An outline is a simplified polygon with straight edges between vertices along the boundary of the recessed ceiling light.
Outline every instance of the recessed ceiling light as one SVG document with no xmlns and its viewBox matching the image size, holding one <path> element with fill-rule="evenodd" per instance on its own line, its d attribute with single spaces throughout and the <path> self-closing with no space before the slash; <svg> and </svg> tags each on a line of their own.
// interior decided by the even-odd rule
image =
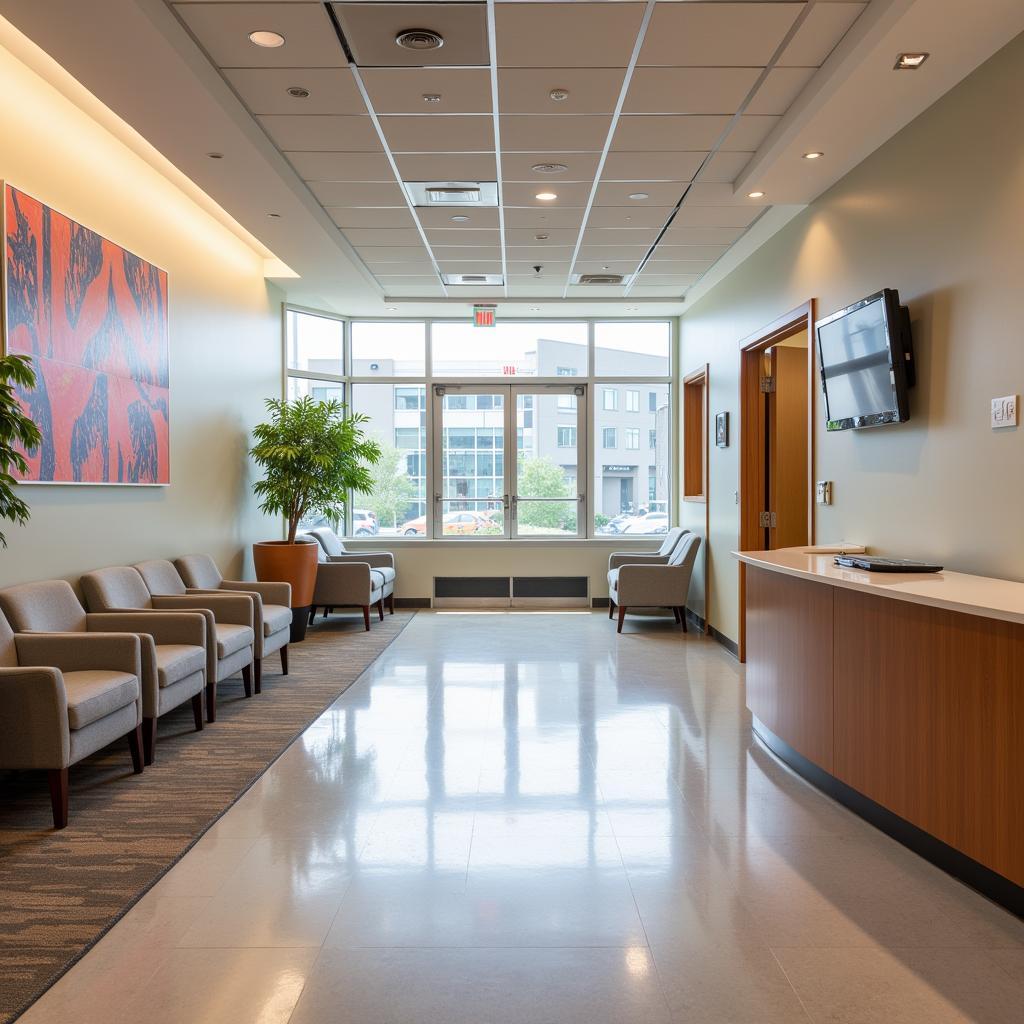
<svg viewBox="0 0 1024 1024">
<path fill-rule="evenodd" d="M 469 217 L 465 215 L 453 215 L 450 219 L 454 222 L 461 223 L 469 221 Z"/>
<path fill-rule="evenodd" d="M 803 158 L 809 160 L 815 160 L 821 158 L 825 153 L 818 151 L 812 151 L 803 154 Z"/>
<path fill-rule="evenodd" d="M 285 37 L 279 33 L 267 30 L 257 30 L 249 33 L 248 37 L 251 42 L 256 45 L 265 48 L 277 48 L 285 45 Z"/>
<path fill-rule="evenodd" d="M 562 102 L 569 98 L 569 91 L 563 88 L 555 88 L 550 91 L 549 95 L 551 100 L 558 102 Z"/>
<path fill-rule="evenodd" d="M 914 70 L 919 68 L 928 58 L 930 54 L 926 52 L 906 52 L 898 55 L 894 68 L 896 70 Z"/>
<path fill-rule="evenodd" d="M 223 153 L 217 152 L 212 152 L 205 154 L 211 159 L 218 160 L 223 159 Z"/>
<path fill-rule="evenodd" d="M 649 199 L 650 197 L 649 193 L 643 192 L 636 192 L 628 195 L 629 200 L 636 200 L 636 201 Z"/>
<path fill-rule="evenodd" d="M 282 216 L 278 213 L 274 212 L 271 212 L 266 215 L 270 218 L 277 219 L 278 219 Z"/>
<path fill-rule="evenodd" d="M 753 191 L 747 194 L 748 198 L 755 199 L 763 198 L 766 194 L 762 191 Z"/>
<path fill-rule="evenodd" d="M 550 192 L 540 192 L 535 195 L 535 198 L 542 201 L 552 201 L 558 198 L 556 193 Z"/>
<path fill-rule="evenodd" d="M 387 309 L 392 312 L 397 311 L 397 307 L 393 306 L 388 306 Z"/>
<path fill-rule="evenodd" d="M 545 233 L 540 233 L 535 235 L 535 240 L 541 240 L 541 241 L 549 239 L 549 235 Z"/>
<path fill-rule="evenodd" d="M 440 103 L 442 100 L 442 95 L 437 93 L 424 93 L 422 96 L 424 102 L 430 104 Z"/>
<path fill-rule="evenodd" d="M 537 173 L 544 174 L 557 174 L 562 173 L 568 170 L 567 165 L 559 163 L 539 163 L 531 166 L 531 170 Z"/>
<path fill-rule="evenodd" d="M 402 48 L 418 51 L 440 49 L 444 44 L 444 38 L 434 30 L 416 28 L 400 32 L 395 38 L 396 45 Z"/>
<path fill-rule="evenodd" d="M 300 86 L 292 86 L 286 90 L 288 94 L 294 98 L 308 98 L 310 94 L 308 89 Z"/>
</svg>

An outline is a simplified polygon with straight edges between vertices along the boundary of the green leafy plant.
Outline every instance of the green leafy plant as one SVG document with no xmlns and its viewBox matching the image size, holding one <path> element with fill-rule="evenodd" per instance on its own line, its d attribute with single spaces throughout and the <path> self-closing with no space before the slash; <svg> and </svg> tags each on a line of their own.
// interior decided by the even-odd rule
<svg viewBox="0 0 1024 1024">
<path fill-rule="evenodd" d="M 16 480 L 9 471 L 13 467 L 23 474 L 28 472 L 28 464 L 16 445 L 32 452 L 41 442 L 41 434 L 34 422 L 24 413 L 15 393 L 14 385 L 26 391 L 35 388 L 37 381 L 30 357 L 22 355 L 0 356 L 0 518 L 24 526 L 30 517 L 30 507 L 15 494 Z M 7 548 L 7 537 L 0 531 L 0 546 Z"/>
<path fill-rule="evenodd" d="M 382 444 L 380 458 L 371 471 L 371 487 L 365 494 L 365 505 L 374 512 L 382 526 L 397 527 L 405 518 L 410 505 L 416 498 L 414 485 L 406 473 L 405 454 L 393 446 Z"/>
<path fill-rule="evenodd" d="M 569 486 L 563 469 L 546 457 L 519 458 L 518 485 L 520 498 L 573 498 L 573 493 Z M 576 507 L 567 503 L 556 503 L 524 502 L 519 505 L 518 520 L 519 526 L 533 528 L 532 532 L 541 531 L 548 532 L 552 531 L 575 532 Z"/>
<path fill-rule="evenodd" d="M 249 451 L 266 476 L 254 485 L 254 492 L 262 501 L 259 509 L 267 514 L 284 516 L 288 524 L 287 543 L 294 543 L 299 522 L 306 516 L 319 516 L 333 521 L 342 518 L 350 490 L 365 492 L 372 488 L 371 466 L 381 459 L 382 452 L 378 443 L 367 438 L 361 426 L 369 420 L 363 415 L 345 416 L 345 407 L 337 400 L 317 401 L 308 396 L 291 401 L 270 399 L 265 402 L 272 419 L 253 429 L 254 445 Z"/>
</svg>

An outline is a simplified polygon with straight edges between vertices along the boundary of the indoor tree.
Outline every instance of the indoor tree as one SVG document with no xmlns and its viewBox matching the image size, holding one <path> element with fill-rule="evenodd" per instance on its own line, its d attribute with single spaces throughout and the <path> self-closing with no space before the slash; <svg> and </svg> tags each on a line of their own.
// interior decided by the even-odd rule
<svg viewBox="0 0 1024 1024">
<path fill-rule="evenodd" d="M 366 504 L 376 515 L 380 524 L 396 528 L 405 517 L 410 505 L 416 498 L 415 489 L 406 472 L 405 453 L 388 444 L 381 444 L 381 458 L 371 469 L 371 486 L 363 495 Z"/>
<path fill-rule="evenodd" d="M 24 526 L 31 515 L 28 505 L 15 494 L 17 482 L 10 472 L 13 467 L 21 473 L 27 473 L 28 465 L 19 448 L 31 451 L 41 443 L 41 434 L 34 422 L 24 413 L 15 392 L 15 386 L 24 390 L 32 390 L 36 385 L 37 381 L 30 357 L 25 355 L 0 356 L 0 518 Z M 0 546 L 7 547 L 7 537 L 0 531 Z"/>
</svg>

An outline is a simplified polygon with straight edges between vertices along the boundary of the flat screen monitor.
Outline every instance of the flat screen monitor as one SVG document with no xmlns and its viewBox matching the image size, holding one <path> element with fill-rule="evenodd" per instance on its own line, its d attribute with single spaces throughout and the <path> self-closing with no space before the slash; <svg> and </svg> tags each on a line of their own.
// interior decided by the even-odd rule
<svg viewBox="0 0 1024 1024">
<path fill-rule="evenodd" d="M 821 374 L 826 407 L 827 430 L 832 431 L 906 421 L 909 417 L 908 389 L 914 383 L 913 354 L 907 308 L 900 306 L 898 291 L 885 289 L 817 322 L 816 327 Z"/>
</svg>

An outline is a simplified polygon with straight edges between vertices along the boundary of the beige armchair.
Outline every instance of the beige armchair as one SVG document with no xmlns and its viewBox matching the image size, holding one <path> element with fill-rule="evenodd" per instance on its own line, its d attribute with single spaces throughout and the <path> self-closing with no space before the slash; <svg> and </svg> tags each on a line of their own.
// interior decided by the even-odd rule
<svg viewBox="0 0 1024 1024">
<path fill-rule="evenodd" d="M 664 564 L 624 564 L 608 572 L 609 599 L 609 618 L 613 618 L 614 608 L 618 606 L 618 619 L 617 632 L 622 632 L 627 607 L 669 607 L 686 633 L 685 606 L 694 563 L 700 543 L 700 537 L 692 533 L 687 533 Z"/>
<path fill-rule="evenodd" d="M 252 597 L 254 605 L 255 659 L 254 664 L 256 693 L 261 691 L 263 658 L 279 650 L 282 673 L 288 675 L 288 649 L 292 619 L 290 583 L 281 582 L 232 581 L 223 579 L 216 563 L 209 555 L 197 554 L 174 559 L 174 565 L 189 593 L 243 592 Z"/>
<path fill-rule="evenodd" d="M 667 532 L 657 552 L 622 551 L 618 552 L 612 552 L 609 556 L 608 571 L 613 570 L 625 564 L 666 564 L 682 537 L 691 531 L 683 528 L 675 527 Z"/>
<path fill-rule="evenodd" d="M 69 767 L 121 737 L 128 738 L 134 773 L 143 772 L 140 687 L 141 641 L 135 634 L 91 632 L 15 634 L 5 616 L 0 613 L 0 720 L 5 724 L 0 733 L 0 768 L 15 770 L 44 770 L 48 772 L 54 827 L 59 830 L 67 826 L 69 806 Z M 17 608 L 37 607 L 49 598 L 35 589 L 11 588 L 22 593 L 0 592 L 0 602 L 6 609 L 8 597 Z M 88 622 L 79 621 L 80 629 L 88 629 Z"/>
<path fill-rule="evenodd" d="M 365 563 L 378 572 L 383 579 L 386 599 L 388 600 L 390 612 L 394 614 L 394 593 L 396 574 L 394 555 L 386 551 L 349 552 L 335 532 L 326 526 L 309 531 L 308 536 L 315 538 L 326 557 L 326 561 L 338 563 L 347 562 Z"/>
<path fill-rule="evenodd" d="M 255 639 L 253 627 L 254 609 L 252 598 L 245 594 L 188 594 L 173 564 L 165 560 L 154 560 L 136 564 L 134 568 L 143 580 L 149 601 L 161 608 L 203 610 L 207 620 L 207 720 L 213 722 L 216 718 L 216 698 L 218 684 L 241 672 L 245 696 L 252 697 L 252 672 Z"/>
<path fill-rule="evenodd" d="M 362 609 L 365 629 L 370 630 L 370 607 L 376 605 L 381 621 L 384 617 L 385 578 L 381 573 L 364 562 L 348 561 L 330 562 L 322 547 L 318 546 L 318 566 L 312 606 L 310 613 L 310 624 L 314 621 L 317 608 L 323 608 L 324 617 L 335 608 L 358 607 Z M 299 537 L 299 542 L 316 543 Z"/>
<path fill-rule="evenodd" d="M 84 574 L 79 583 L 94 621 L 102 621 L 107 628 L 136 632 L 142 640 L 142 668 L 143 740 L 146 765 L 154 761 L 158 718 L 191 699 L 196 731 L 203 730 L 203 691 L 207 684 L 208 661 L 207 622 L 203 611 L 178 611 L 161 607 L 162 598 L 151 598 L 138 572 L 132 567 L 111 567 Z"/>
</svg>

